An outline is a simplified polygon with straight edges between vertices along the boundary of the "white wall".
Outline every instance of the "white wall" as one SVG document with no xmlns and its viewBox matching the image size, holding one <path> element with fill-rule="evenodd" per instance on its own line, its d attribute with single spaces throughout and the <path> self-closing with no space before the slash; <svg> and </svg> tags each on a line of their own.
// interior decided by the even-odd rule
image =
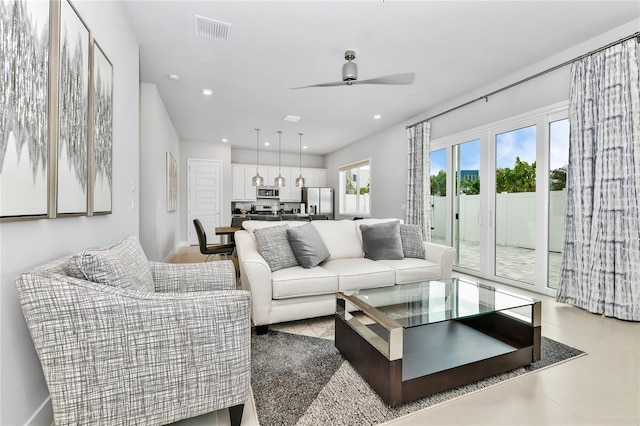
<svg viewBox="0 0 640 426">
<path fill-rule="evenodd" d="M 286 153 L 282 152 L 281 159 L 281 166 L 298 167 L 301 162 L 302 167 L 317 168 L 324 168 L 324 157 L 319 155 L 308 155 L 303 153 L 300 160 L 300 153 Z M 245 164 L 256 164 L 256 150 L 232 149 L 231 154 L 231 159 L 232 163 Z M 268 151 L 261 148 L 260 153 L 260 165 L 278 165 L 278 157 L 277 146 L 274 153 L 272 148 Z"/>
<path fill-rule="evenodd" d="M 104 216 L 65 218 L 5 223 L 0 225 L 0 425 L 50 425 L 54 419 L 43 374 L 19 306 L 13 280 L 16 275 L 33 267 L 88 247 L 108 245 L 127 235 L 137 235 L 139 228 L 138 193 L 139 147 L 138 108 L 139 96 L 138 43 L 118 2 L 73 2 L 75 6 L 113 65 L 114 78 L 113 85 L 114 115 L 113 138 L 113 214 Z M 136 206 L 132 211 L 132 199 Z"/>
<path fill-rule="evenodd" d="M 636 32 L 640 26 L 640 20 L 635 20 L 529 67 L 429 110 L 412 118 L 325 156 L 328 184 L 338 189 L 338 170 L 340 166 L 371 158 L 371 217 L 392 217 L 405 218 L 406 186 L 407 139 L 406 134 L 406 126 L 487 94 L 493 91 L 547 69 Z M 568 99 L 570 83 L 569 73 L 570 67 L 566 66 L 555 71 L 490 97 L 487 102 L 481 101 L 442 116 L 431 121 L 431 139 L 435 139 L 523 113 Z"/>
<path fill-rule="evenodd" d="M 180 141 L 163 102 L 155 85 L 142 83 L 140 87 L 140 234 L 140 240 L 146 255 L 150 260 L 163 261 L 174 252 L 180 241 L 180 211 L 167 212 L 167 198 L 166 153 L 170 152 L 178 162 L 180 157 Z M 184 197 L 185 192 L 178 192 L 178 200 Z"/>
<path fill-rule="evenodd" d="M 370 159 L 371 174 L 370 179 L 371 216 L 380 218 L 389 217 L 396 217 L 404 219 L 405 215 L 403 205 L 406 201 L 406 165 L 407 161 L 406 138 L 406 131 L 402 125 L 397 125 L 392 127 L 346 147 L 340 150 L 325 156 L 325 165 L 327 169 L 327 180 L 328 186 L 338 189 L 339 185 L 338 169 L 342 166 L 365 160 Z M 337 215 L 336 218 L 349 218 L 353 216 L 343 216 Z M 336 204 L 340 198 L 336 195 Z M 335 211 L 339 211 L 338 205 Z"/>
<path fill-rule="evenodd" d="M 181 194 L 179 200 L 180 222 L 180 238 L 181 242 L 188 243 L 188 227 L 194 227 L 193 223 L 188 223 L 187 202 L 187 159 L 193 159 L 220 160 L 223 166 L 222 175 L 222 184 L 223 188 L 222 197 L 222 213 L 221 218 L 222 224 L 231 224 L 232 175 L 231 162 L 231 148 L 228 144 L 197 141 L 189 141 L 183 140 L 181 144 L 179 166 L 178 164 L 179 184 L 179 194 Z"/>
</svg>

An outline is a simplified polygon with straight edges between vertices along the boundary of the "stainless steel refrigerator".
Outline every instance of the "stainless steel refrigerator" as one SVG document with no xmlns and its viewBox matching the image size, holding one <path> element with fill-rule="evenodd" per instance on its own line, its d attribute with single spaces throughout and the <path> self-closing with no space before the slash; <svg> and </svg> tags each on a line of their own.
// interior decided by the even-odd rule
<svg viewBox="0 0 640 426">
<path fill-rule="evenodd" d="M 330 219 L 334 219 L 334 192 L 333 188 L 323 187 L 306 187 L 302 189 L 302 201 L 305 205 L 305 210 L 307 214 L 314 214 L 327 215 Z"/>
</svg>

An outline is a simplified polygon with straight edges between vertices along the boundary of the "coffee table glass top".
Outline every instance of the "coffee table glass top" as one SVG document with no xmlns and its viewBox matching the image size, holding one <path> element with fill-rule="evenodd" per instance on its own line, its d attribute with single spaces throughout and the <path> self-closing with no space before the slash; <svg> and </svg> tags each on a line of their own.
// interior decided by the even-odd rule
<svg viewBox="0 0 640 426">
<path fill-rule="evenodd" d="M 470 317 L 506 310 L 512 315 L 522 316 L 525 321 L 530 320 L 531 309 L 516 309 L 523 307 L 529 307 L 534 304 L 535 300 L 481 284 L 467 281 L 457 278 L 453 278 L 449 281 L 430 281 L 396 285 L 387 287 L 357 290 L 344 293 L 346 299 L 360 302 L 365 313 L 374 314 L 375 318 L 377 311 L 405 328 Z"/>
</svg>

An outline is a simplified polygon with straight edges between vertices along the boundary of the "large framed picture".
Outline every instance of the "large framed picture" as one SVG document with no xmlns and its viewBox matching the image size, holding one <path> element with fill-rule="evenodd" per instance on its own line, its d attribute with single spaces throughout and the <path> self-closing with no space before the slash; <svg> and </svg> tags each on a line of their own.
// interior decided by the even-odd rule
<svg viewBox="0 0 640 426">
<path fill-rule="evenodd" d="M 0 218 L 4 219 L 46 217 L 48 213 L 49 162 L 49 115 L 48 111 L 50 6 L 48 1 L 0 0 L 0 83 Z M 15 72 L 20 72 L 20 78 L 15 78 Z"/>
<path fill-rule="evenodd" d="M 88 135 L 89 61 L 89 30 L 71 5 L 67 0 L 62 0 L 60 4 L 60 41 L 58 95 L 59 99 L 59 123 L 57 177 L 57 214 L 86 214 L 88 209 Z"/>
<path fill-rule="evenodd" d="M 177 176 L 177 170 L 178 168 L 176 160 L 170 152 L 167 152 L 166 158 L 167 164 L 167 212 L 173 212 L 177 210 L 177 193 L 178 189 Z"/>
<path fill-rule="evenodd" d="M 93 190 L 92 199 L 92 214 L 104 214 L 111 213 L 112 205 L 112 167 L 113 151 L 112 147 L 113 139 L 112 131 L 113 125 L 113 109 L 112 86 L 113 82 L 112 65 L 98 44 L 94 42 L 93 47 L 92 88 L 93 93 L 92 144 L 92 186 Z"/>
</svg>

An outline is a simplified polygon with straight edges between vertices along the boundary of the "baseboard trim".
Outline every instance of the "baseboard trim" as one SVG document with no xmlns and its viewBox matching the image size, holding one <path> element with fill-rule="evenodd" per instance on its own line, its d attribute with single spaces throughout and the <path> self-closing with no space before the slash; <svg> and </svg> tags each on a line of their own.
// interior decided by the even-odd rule
<svg viewBox="0 0 640 426">
<path fill-rule="evenodd" d="M 189 245 L 188 241 L 180 241 L 176 247 L 164 258 L 163 262 L 169 262 L 170 260 L 177 252 L 181 247 L 185 247 L 189 246 Z"/>
<path fill-rule="evenodd" d="M 43 402 L 36 410 L 34 413 L 25 423 L 26 426 L 33 426 L 48 425 L 55 426 L 53 415 L 53 412 L 50 395 Z"/>
</svg>

